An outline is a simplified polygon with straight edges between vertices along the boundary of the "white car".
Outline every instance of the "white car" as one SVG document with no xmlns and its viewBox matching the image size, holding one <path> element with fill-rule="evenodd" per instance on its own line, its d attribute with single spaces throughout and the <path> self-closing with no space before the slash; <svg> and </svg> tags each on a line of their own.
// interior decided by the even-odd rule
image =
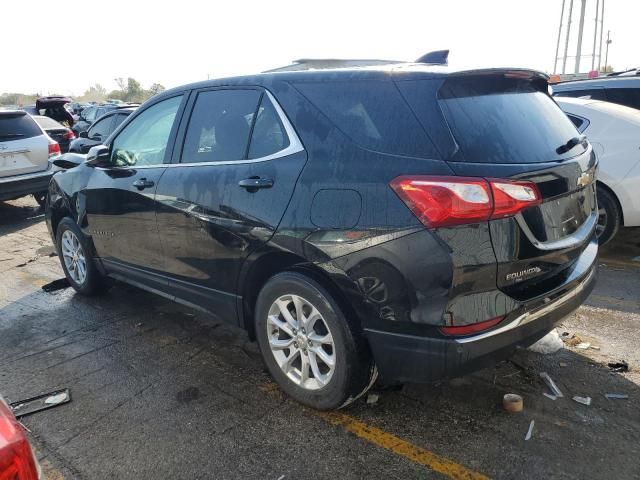
<svg viewBox="0 0 640 480">
<path fill-rule="evenodd" d="M 0 201 L 9 200 L 32 194 L 40 206 L 44 205 L 48 184 L 53 174 L 57 169 L 49 160 L 60 154 L 60 147 L 58 143 L 51 139 L 32 117 L 22 110 L 0 110 Z"/>
<path fill-rule="evenodd" d="M 599 160 L 599 169 L 597 185 L 598 206 L 600 214 L 597 229 L 600 245 L 608 242 L 616 233 L 620 226 L 640 226 L 640 110 L 602 101 L 588 99 L 556 97 L 556 101 L 572 121 L 580 133 L 584 133 L 592 144 Z"/>
</svg>

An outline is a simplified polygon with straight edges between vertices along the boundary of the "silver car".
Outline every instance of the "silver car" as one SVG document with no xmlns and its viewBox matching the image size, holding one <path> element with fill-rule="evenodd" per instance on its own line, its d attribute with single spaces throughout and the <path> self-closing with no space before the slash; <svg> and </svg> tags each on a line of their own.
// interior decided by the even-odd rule
<svg viewBox="0 0 640 480">
<path fill-rule="evenodd" d="M 46 134 L 33 118 L 24 111 L 17 110 L 0 111 L 0 201 L 9 200 L 32 194 L 40 205 L 44 205 L 49 181 L 56 169 L 49 160 L 60 154 L 60 146 Z"/>
</svg>

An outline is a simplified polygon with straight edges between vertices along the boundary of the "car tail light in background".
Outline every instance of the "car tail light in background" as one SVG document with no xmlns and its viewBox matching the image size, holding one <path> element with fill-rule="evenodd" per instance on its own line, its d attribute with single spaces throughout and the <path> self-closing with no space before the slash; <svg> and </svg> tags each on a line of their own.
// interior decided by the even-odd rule
<svg viewBox="0 0 640 480">
<path fill-rule="evenodd" d="M 48 150 L 48 154 L 49 158 L 61 154 L 61 150 L 59 144 L 56 142 L 50 139 L 49 142 Z"/>
<path fill-rule="evenodd" d="M 76 138 L 74 133 L 72 130 L 68 130 L 64 135 L 63 133 L 63 139 L 68 140 L 72 140 Z"/>
<path fill-rule="evenodd" d="M 2 398 L 0 396 L 0 480 L 36 480 L 40 478 L 39 469 L 31 448 L 21 426 L 15 418 L 13 414 Z"/>
<path fill-rule="evenodd" d="M 525 208 L 541 202 L 540 194 L 535 184 L 528 182 L 470 177 L 438 176 L 402 176 L 393 180 L 389 185 L 425 226 L 433 228 L 481 222 L 514 215 Z"/>
</svg>

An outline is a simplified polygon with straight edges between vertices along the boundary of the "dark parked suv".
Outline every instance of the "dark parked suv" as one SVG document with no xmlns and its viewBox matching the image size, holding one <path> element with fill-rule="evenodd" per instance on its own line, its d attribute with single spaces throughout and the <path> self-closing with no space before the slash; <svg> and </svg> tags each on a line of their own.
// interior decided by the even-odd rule
<svg viewBox="0 0 640 480">
<path fill-rule="evenodd" d="M 594 234 L 597 216 L 594 176 L 596 160 L 593 150 L 549 96 L 546 75 L 528 70 L 492 70 L 458 71 L 412 63 L 376 67 L 272 73 L 192 84 L 159 94 L 138 109 L 100 146 L 92 148 L 85 163 L 69 153 L 67 165 L 79 165 L 55 176 L 50 184 L 47 221 L 67 278 L 78 292 L 89 295 L 104 291 L 114 278 L 207 311 L 248 331 L 258 342 L 269 372 L 289 395 L 316 408 L 337 408 L 359 397 L 380 374 L 383 382 L 431 381 L 477 369 L 536 341 L 585 300 L 595 281 L 597 242 Z"/>
</svg>

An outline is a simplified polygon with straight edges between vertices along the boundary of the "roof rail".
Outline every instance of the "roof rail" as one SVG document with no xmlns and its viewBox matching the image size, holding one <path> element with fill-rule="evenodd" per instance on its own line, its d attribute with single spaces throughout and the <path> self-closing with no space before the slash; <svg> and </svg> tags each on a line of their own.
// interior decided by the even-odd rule
<svg viewBox="0 0 640 480">
<path fill-rule="evenodd" d="M 267 73 L 291 71 L 314 70 L 357 67 L 385 65 L 401 63 L 406 63 L 406 61 L 377 59 L 341 59 L 327 58 L 321 59 L 301 58 L 303 59 L 294 60 L 292 64 L 264 71 L 263 73 Z M 420 57 L 415 63 L 421 63 L 435 65 L 448 65 L 448 60 L 449 50 L 440 50 L 430 52 Z"/>
<path fill-rule="evenodd" d="M 290 71 L 315 70 L 367 66 L 384 65 L 398 63 L 404 63 L 400 61 L 376 59 L 331 59 L 333 58 L 317 59 L 304 58 L 302 59 L 294 60 L 292 64 L 265 71 L 262 73 L 268 73 Z"/>
</svg>

